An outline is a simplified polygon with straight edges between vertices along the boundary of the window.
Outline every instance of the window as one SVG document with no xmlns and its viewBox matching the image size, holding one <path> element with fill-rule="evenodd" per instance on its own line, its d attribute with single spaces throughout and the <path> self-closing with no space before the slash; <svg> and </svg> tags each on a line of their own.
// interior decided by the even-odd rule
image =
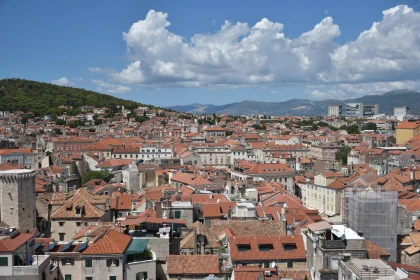
<svg viewBox="0 0 420 280">
<path fill-rule="evenodd" d="M 92 267 L 92 260 L 91 259 L 87 259 L 86 261 L 85 259 L 85 267 Z"/>
<path fill-rule="evenodd" d="M 237 247 L 238 251 L 242 252 L 247 251 L 250 249 L 250 245 L 248 244 L 244 244 L 242 245 L 237 245 Z"/>
<path fill-rule="evenodd" d="M 147 280 L 148 278 L 148 273 L 146 272 L 141 272 L 136 274 L 136 279 L 134 280 Z"/>
<path fill-rule="evenodd" d="M 64 258 L 60 260 L 62 261 L 61 262 L 63 266 L 70 265 L 74 265 L 74 260 L 70 258 Z"/>
<path fill-rule="evenodd" d="M 76 210 L 76 214 L 79 215 L 81 214 L 81 208 L 77 207 Z"/>
<path fill-rule="evenodd" d="M 293 268 L 293 262 L 287 262 L 287 268 Z"/>
<path fill-rule="evenodd" d="M 119 265 L 119 259 L 108 259 L 107 261 L 106 259 L 107 265 L 107 267 L 115 266 L 118 267 Z"/>
<path fill-rule="evenodd" d="M 79 227 L 83 226 L 82 225 L 82 222 L 76 222 L 76 226 Z"/>
<path fill-rule="evenodd" d="M 65 280 L 71 280 L 72 279 L 72 275 L 68 274 L 65 275 Z"/>
<path fill-rule="evenodd" d="M 288 244 L 283 244 L 283 248 L 285 251 L 289 251 L 297 249 L 297 248 L 296 244 L 292 243 Z"/>
<path fill-rule="evenodd" d="M 59 222 L 59 226 L 62 227 L 64 226 L 64 222 Z"/>
<path fill-rule="evenodd" d="M 64 241 L 65 237 L 65 233 L 59 233 L 59 241 Z"/>
<path fill-rule="evenodd" d="M 180 219 L 181 217 L 181 211 L 175 211 L 175 219 Z"/>
<path fill-rule="evenodd" d="M 117 276 L 111 276 L 110 275 L 109 280 L 117 280 Z"/>
<path fill-rule="evenodd" d="M 269 251 L 273 249 L 274 249 L 273 244 L 259 244 L 259 251 Z"/>
<path fill-rule="evenodd" d="M 91 276 L 87 277 L 85 277 L 85 280 L 93 280 L 93 277 Z"/>
<path fill-rule="evenodd" d="M 336 257 L 332 257 L 331 260 L 331 264 L 330 268 L 333 269 L 338 269 L 338 258 Z"/>
<path fill-rule="evenodd" d="M 8 266 L 8 257 L 1 257 L 0 260 L 0 266 Z"/>
</svg>

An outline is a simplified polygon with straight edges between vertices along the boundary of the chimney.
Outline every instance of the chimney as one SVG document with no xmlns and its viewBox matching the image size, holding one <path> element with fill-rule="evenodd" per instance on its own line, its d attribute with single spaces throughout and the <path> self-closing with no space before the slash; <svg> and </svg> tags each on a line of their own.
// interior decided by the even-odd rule
<svg viewBox="0 0 420 280">
<path fill-rule="evenodd" d="M 197 235 L 195 227 L 194 230 L 194 245 L 193 254 L 196 255 L 197 253 Z"/>
<path fill-rule="evenodd" d="M 346 262 L 350 260 L 351 258 L 351 254 L 349 253 L 343 253 L 342 256 L 343 260 L 342 258 L 343 262 Z"/>
<path fill-rule="evenodd" d="M 160 201 L 156 201 L 155 204 L 156 218 L 162 218 L 162 202 Z"/>
</svg>

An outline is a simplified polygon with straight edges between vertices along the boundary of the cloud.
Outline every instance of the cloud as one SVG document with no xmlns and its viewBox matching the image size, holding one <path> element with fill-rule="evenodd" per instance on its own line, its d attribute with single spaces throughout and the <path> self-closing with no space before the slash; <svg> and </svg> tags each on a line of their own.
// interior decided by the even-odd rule
<svg viewBox="0 0 420 280">
<path fill-rule="evenodd" d="M 113 84 L 108 83 L 101 80 L 91 79 L 91 82 L 97 85 L 97 90 L 100 91 L 104 91 L 108 93 L 124 93 L 128 92 L 132 90 L 130 87 L 121 85 Z"/>
<path fill-rule="evenodd" d="M 324 84 L 322 85 L 312 85 L 306 87 L 305 92 L 313 97 L 313 98 L 318 99 L 332 98 L 337 99 L 344 99 L 354 97 L 359 97 L 367 95 L 374 95 L 386 93 L 386 92 L 399 89 L 416 90 L 420 88 L 420 80 L 415 80 L 411 81 L 403 81 L 385 82 L 363 83 L 346 83 L 334 85 L 332 86 Z"/>
<path fill-rule="evenodd" d="M 295 38 L 287 38 L 283 32 L 284 24 L 264 18 L 252 26 L 247 23 L 225 21 L 217 32 L 196 34 L 189 38 L 185 38 L 168 30 L 171 24 L 166 13 L 150 10 L 145 18 L 134 23 L 122 37 L 126 44 L 130 62 L 123 70 L 92 68 L 88 71 L 102 74 L 119 83 L 159 87 L 200 87 L 221 88 L 263 85 L 301 84 L 306 85 L 328 85 L 328 91 L 308 88 L 307 93 L 317 97 L 345 96 L 353 91 L 357 94 L 371 88 L 375 89 L 390 88 L 417 80 L 420 72 L 420 15 L 404 4 L 384 11 L 382 20 L 373 23 L 371 28 L 360 33 L 358 38 L 340 46 L 335 41 L 342 33 L 331 17 L 326 17 L 308 31 Z"/>
<path fill-rule="evenodd" d="M 102 73 L 103 71 L 101 68 L 97 67 L 88 67 L 88 69 L 90 72 L 97 73 Z"/>
<path fill-rule="evenodd" d="M 62 77 L 62 78 L 54 80 L 51 81 L 52 84 L 54 84 L 62 86 L 67 86 L 72 84 L 66 77 Z"/>
</svg>

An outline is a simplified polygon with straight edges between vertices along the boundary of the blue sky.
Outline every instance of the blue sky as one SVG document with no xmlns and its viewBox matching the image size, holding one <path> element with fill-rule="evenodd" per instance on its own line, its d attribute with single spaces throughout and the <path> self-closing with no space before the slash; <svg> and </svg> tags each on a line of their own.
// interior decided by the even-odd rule
<svg viewBox="0 0 420 280">
<path fill-rule="evenodd" d="M 231 1 L 40 1 L 0 0 L 0 78 L 22 78 L 90 89 L 145 103 L 164 106 L 197 103 L 224 104 L 243 100 L 282 101 L 294 98 L 321 99 L 354 97 L 367 94 L 378 94 L 397 88 L 419 89 L 420 59 L 420 24 L 419 1 L 372 0 L 368 1 L 249 1 L 245 0 Z M 358 36 L 365 31 L 365 36 Z"/>
</svg>

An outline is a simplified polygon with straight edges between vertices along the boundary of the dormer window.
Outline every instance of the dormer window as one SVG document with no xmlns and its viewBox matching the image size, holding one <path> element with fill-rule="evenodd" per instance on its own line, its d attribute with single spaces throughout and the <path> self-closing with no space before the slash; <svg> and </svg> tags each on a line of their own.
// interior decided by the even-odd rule
<svg viewBox="0 0 420 280">
<path fill-rule="evenodd" d="M 289 251 L 296 250 L 297 248 L 296 244 L 294 243 L 285 243 L 287 244 L 283 244 L 283 248 L 285 251 Z"/>
<path fill-rule="evenodd" d="M 259 244 L 259 251 L 263 251 L 263 252 L 272 250 L 274 249 L 273 244 Z"/>
<path fill-rule="evenodd" d="M 246 251 L 250 250 L 250 245 L 248 244 L 238 244 L 237 247 L 238 251 L 242 252 L 246 252 Z"/>
</svg>

